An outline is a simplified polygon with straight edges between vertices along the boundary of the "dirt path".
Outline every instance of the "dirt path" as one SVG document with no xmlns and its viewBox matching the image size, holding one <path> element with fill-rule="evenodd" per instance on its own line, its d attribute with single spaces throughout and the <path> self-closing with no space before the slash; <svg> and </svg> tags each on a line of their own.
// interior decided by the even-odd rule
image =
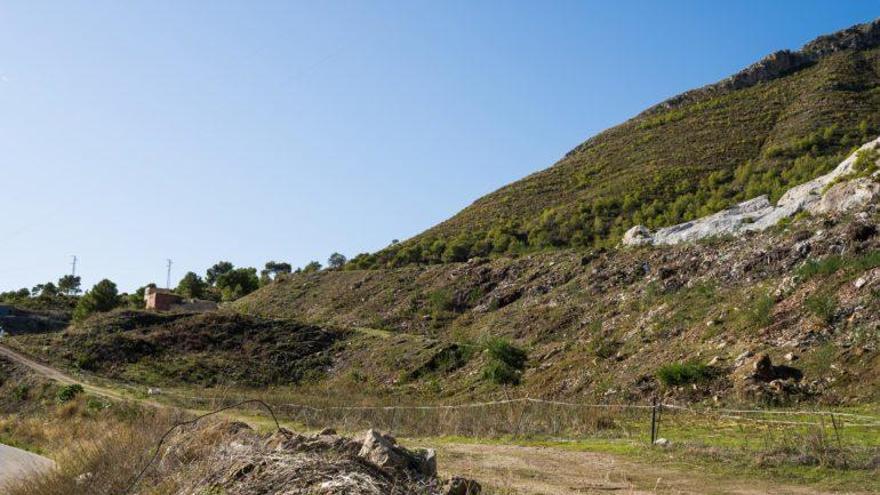
<svg viewBox="0 0 880 495">
<path fill-rule="evenodd" d="M 711 478 L 701 472 L 690 472 L 628 461 L 610 454 L 590 452 L 576 452 L 558 448 L 473 443 L 475 444 L 444 444 L 440 446 L 426 445 L 437 449 L 443 474 L 464 476 L 476 479 L 504 494 L 543 495 L 601 494 L 614 493 L 637 495 L 654 494 L 803 495 L 819 495 L 825 493 L 807 487 L 785 486 L 747 479 Z M 126 399 L 121 393 L 111 389 L 86 383 L 68 374 L 38 362 L 0 344 L 0 355 L 22 365 L 47 378 L 66 384 L 80 383 L 90 393 L 116 399 Z M 160 407 L 167 407 L 153 400 L 137 399 L 144 403 Z"/>
<path fill-rule="evenodd" d="M 615 493 L 631 495 L 656 494 L 780 495 L 817 495 L 828 493 L 802 486 L 787 486 L 749 479 L 717 478 L 697 471 L 691 472 L 629 461 L 610 454 L 591 452 L 576 452 L 557 448 L 508 445 L 464 444 L 447 444 L 438 447 L 438 463 L 442 474 L 464 476 L 476 479 L 502 494 L 546 495 L 602 494 Z"/>
</svg>

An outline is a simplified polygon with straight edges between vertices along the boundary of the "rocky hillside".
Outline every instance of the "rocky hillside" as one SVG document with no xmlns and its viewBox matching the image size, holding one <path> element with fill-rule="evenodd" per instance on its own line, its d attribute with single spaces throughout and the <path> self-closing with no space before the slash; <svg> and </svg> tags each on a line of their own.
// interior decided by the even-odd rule
<svg viewBox="0 0 880 495">
<path fill-rule="evenodd" d="M 614 246 L 626 230 L 639 223 L 653 229 L 691 220 L 767 193 L 773 203 L 788 189 L 829 171 L 855 148 L 880 133 L 880 51 L 877 47 L 880 22 L 876 21 L 816 39 L 797 52 L 781 51 L 722 82 L 682 94 L 592 138 L 572 150 L 551 167 L 502 188 L 478 200 L 453 217 L 410 240 L 373 255 L 363 255 L 354 260 L 352 269 L 467 260 L 472 257 L 501 253 L 519 253 L 548 248 Z"/>
<path fill-rule="evenodd" d="M 481 344 L 490 336 L 507 338 L 529 353 L 521 384 L 513 390 L 536 397 L 583 397 L 600 400 L 643 400 L 656 393 L 687 400 L 854 403 L 880 400 L 875 382 L 880 376 L 880 220 L 876 202 L 837 216 L 802 216 L 761 232 L 674 245 L 591 251 L 572 250 L 395 269 L 334 271 L 297 275 L 264 288 L 234 304 L 237 310 L 250 314 L 301 319 L 306 322 L 362 330 L 362 334 L 336 355 L 328 384 L 340 387 L 349 382 L 370 382 L 377 393 L 430 394 L 444 396 L 481 396 L 504 393 L 484 372 L 492 359 Z"/>
<path fill-rule="evenodd" d="M 346 333 L 293 322 L 252 317 L 226 312 L 200 314 L 178 313 L 160 314 L 143 311 L 121 310 L 95 316 L 63 331 L 17 335 L 16 342 L 44 359 L 112 378 L 157 385 L 180 384 L 263 386 L 275 384 L 294 384 L 321 376 L 324 370 L 330 363 L 329 352 Z"/>
</svg>

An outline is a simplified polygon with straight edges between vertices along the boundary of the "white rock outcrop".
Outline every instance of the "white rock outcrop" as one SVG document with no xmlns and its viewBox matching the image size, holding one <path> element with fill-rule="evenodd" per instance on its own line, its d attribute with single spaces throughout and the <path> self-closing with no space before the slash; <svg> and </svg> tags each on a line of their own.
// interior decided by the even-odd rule
<svg viewBox="0 0 880 495">
<path fill-rule="evenodd" d="M 813 180 L 789 189 L 779 200 L 775 206 L 771 204 L 766 195 L 757 197 L 711 215 L 695 220 L 659 229 L 653 233 L 642 225 L 634 226 L 623 235 L 622 244 L 626 246 L 653 245 L 668 245 L 694 241 L 709 237 L 738 234 L 743 232 L 763 230 L 775 225 L 784 218 L 790 217 L 801 211 L 806 211 L 812 214 L 826 214 L 841 213 L 867 204 L 880 196 L 880 184 L 876 182 L 877 173 L 871 178 L 861 178 L 830 185 L 840 178 L 852 173 L 859 151 L 875 149 L 880 145 L 880 137 L 867 143 L 843 161 L 832 171 Z"/>
</svg>

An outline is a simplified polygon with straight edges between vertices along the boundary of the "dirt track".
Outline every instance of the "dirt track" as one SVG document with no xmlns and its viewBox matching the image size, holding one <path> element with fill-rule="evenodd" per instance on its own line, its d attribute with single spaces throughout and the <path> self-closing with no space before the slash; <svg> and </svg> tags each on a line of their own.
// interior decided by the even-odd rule
<svg viewBox="0 0 880 495">
<path fill-rule="evenodd" d="M 495 488 L 501 493 L 559 495 L 618 493 L 632 495 L 655 494 L 816 495 L 826 493 L 805 487 L 786 486 L 748 479 L 717 479 L 698 472 L 689 472 L 627 461 L 610 454 L 590 452 L 574 452 L 556 448 L 503 445 L 469 444 L 449 444 L 438 448 L 438 465 L 444 473 L 471 477 Z"/>
</svg>

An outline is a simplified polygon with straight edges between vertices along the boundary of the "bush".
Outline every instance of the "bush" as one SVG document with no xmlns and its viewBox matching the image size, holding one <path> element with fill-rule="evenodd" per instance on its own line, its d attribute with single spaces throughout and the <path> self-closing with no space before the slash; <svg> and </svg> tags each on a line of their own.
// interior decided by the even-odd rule
<svg viewBox="0 0 880 495">
<path fill-rule="evenodd" d="M 74 399 L 78 395 L 84 392 L 84 388 L 79 384 L 72 384 L 64 387 L 59 390 L 57 396 L 58 401 L 63 403 Z"/>
<path fill-rule="evenodd" d="M 833 296 L 826 294 L 815 294 L 806 298 L 804 302 L 804 305 L 810 313 L 822 320 L 825 324 L 830 324 L 833 322 L 837 309 L 837 301 Z"/>
<path fill-rule="evenodd" d="M 500 385 L 518 385 L 521 381 L 521 377 L 527 361 L 527 353 L 505 339 L 501 338 L 491 338 L 486 341 L 485 346 L 489 359 L 487 364 L 483 371 L 483 378 Z"/>
<path fill-rule="evenodd" d="M 770 294 L 765 293 L 758 296 L 751 308 L 747 310 L 748 317 L 750 322 L 757 327 L 766 327 L 772 323 L 772 311 L 775 301 Z"/>
<path fill-rule="evenodd" d="M 686 363 L 673 363 L 665 365 L 659 368 L 656 373 L 657 378 L 664 386 L 677 386 L 706 381 L 712 377 L 712 371 L 710 367 L 704 364 L 695 362 L 690 362 Z"/>
<path fill-rule="evenodd" d="M 217 278 L 216 286 L 221 292 L 222 296 L 225 301 L 232 301 L 244 296 L 258 289 L 260 284 L 255 268 L 237 268 L 224 273 Z"/>
<path fill-rule="evenodd" d="M 501 362 L 497 361 L 489 361 L 483 371 L 483 378 L 498 385 L 518 385 L 521 381 L 521 371 L 516 370 Z"/>
<path fill-rule="evenodd" d="M 827 276 L 835 273 L 845 266 L 844 260 L 841 256 L 833 255 L 820 260 L 809 260 L 796 271 L 803 281 L 818 275 Z"/>
<path fill-rule="evenodd" d="M 80 321 L 97 312 L 105 312 L 111 310 L 120 305 L 121 301 L 116 284 L 106 278 L 99 282 L 79 300 L 73 314 L 74 320 Z"/>
</svg>

